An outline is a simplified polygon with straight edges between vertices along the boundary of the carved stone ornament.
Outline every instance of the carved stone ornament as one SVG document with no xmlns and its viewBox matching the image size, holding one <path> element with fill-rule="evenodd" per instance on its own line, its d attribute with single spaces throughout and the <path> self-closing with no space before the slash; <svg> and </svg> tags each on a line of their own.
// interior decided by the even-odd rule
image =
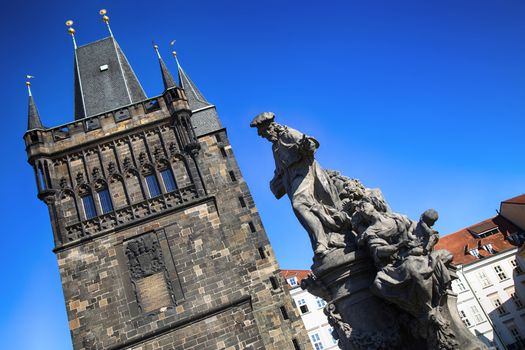
<svg viewBox="0 0 525 350">
<path fill-rule="evenodd" d="M 148 159 L 145 153 L 143 152 L 142 151 L 139 155 L 138 160 L 139 160 L 139 164 L 142 166 L 143 166 L 147 163 Z"/>
<path fill-rule="evenodd" d="M 82 172 L 78 172 L 76 176 L 76 181 L 77 185 L 84 184 L 85 182 L 84 178 L 84 174 Z"/>
<path fill-rule="evenodd" d="M 125 253 L 128 258 L 128 265 L 133 279 L 138 279 L 143 278 L 158 272 L 163 271 L 165 267 L 159 242 L 153 235 L 146 235 L 127 242 Z"/>
<path fill-rule="evenodd" d="M 94 167 L 92 170 L 92 176 L 94 180 L 96 180 L 100 178 L 101 177 L 100 170 L 98 167 Z"/>
<path fill-rule="evenodd" d="M 158 160 L 163 157 L 163 152 L 161 148 L 157 147 L 156 146 L 153 152 L 153 153 L 155 160 Z"/>
<path fill-rule="evenodd" d="M 116 172 L 117 171 L 115 162 L 111 161 L 110 163 L 109 161 L 108 168 L 108 173 L 111 175 L 115 174 Z"/>
<path fill-rule="evenodd" d="M 130 170 L 133 166 L 131 159 L 129 157 L 125 157 L 123 161 L 123 166 L 125 171 L 126 171 Z"/>
<path fill-rule="evenodd" d="M 65 189 L 67 186 L 67 181 L 65 177 L 61 177 L 59 181 L 59 186 L 61 189 Z"/>
<path fill-rule="evenodd" d="M 388 349 L 475 350 L 486 349 L 485 345 L 469 332 L 458 315 L 455 296 L 451 289 L 451 281 L 457 278 L 450 253 L 445 250 L 434 250 L 440 234 L 432 227 L 438 219 L 438 213 L 434 209 L 425 210 L 417 222 L 391 210 L 380 190 L 367 188 L 358 180 L 349 178 L 336 171 L 323 170 L 313 155 L 319 146 L 317 140 L 289 127 L 276 123 L 274 113 L 266 112 L 255 117 L 250 126 L 257 128 L 259 135 L 271 142 L 276 168 L 269 187 L 277 199 L 288 195 L 295 214 L 309 236 L 314 253 L 312 273 L 301 285 L 311 293 L 328 301 L 325 311 L 339 338 L 339 346 L 343 349 Z"/>
<path fill-rule="evenodd" d="M 171 155 L 173 155 L 177 153 L 178 153 L 178 149 L 175 143 L 172 142 L 170 143 L 168 148 Z"/>
</svg>

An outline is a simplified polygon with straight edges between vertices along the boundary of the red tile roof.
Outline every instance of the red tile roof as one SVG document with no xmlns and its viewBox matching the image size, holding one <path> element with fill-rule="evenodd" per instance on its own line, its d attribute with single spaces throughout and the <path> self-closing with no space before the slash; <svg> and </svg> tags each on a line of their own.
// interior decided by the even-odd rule
<svg viewBox="0 0 525 350">
<path fill-rule="evenodd" d="M 483 221 L 477 224 L 473 225 L 451 234 L 441 237 L 435 248 L 436 249 L 445 249 L 449 251 L 453 254 L 453 264 L 467 264 L 479 260 L 479 259 L 469 253 L 469 249 L 477 248 L 481 256 L 486 257 L 494 255 L 482 247 L 490 243 L 497 254 L 498 253 L 516 247 L 505 239 L 509 234 L 518 232 L 517 227 L 500 215 L 494 217 Z M 496 227 L 498 228 L 498 232 L 489 236 L 482 238 L 477 238 L 476 233 L 480 234 Z"/>
<path fill-rule="evenodd" d="M 281 270 L 281 273 L 283 277 L 287 280 L 287 279 L 292 277 L 296 277 L 298 285 L 299 287 L 300 285 L 302 280 L 308 277 L 308 275 L 312 272 L 309 270 Z M 295 288 L 296 287 L 292 287 L 288 284 L 289 289 Z"/>
<path fill-rule="evenodd" d="M 525 194 L 522 194 L 522 195 L 509 199 L 506 200 L 501 203 L 504 203 L 521 204 L 525 204 Z"/>
</svg>

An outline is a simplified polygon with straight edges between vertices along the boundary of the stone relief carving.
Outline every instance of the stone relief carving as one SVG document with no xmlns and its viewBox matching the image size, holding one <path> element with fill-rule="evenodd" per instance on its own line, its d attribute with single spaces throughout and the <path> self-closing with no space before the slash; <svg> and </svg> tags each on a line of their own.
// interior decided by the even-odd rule
<svg viewBox="0 0 525 350">
<path fill-rule="evenodd" d="M 158 272 L 163 271 L 165 267 L 160 246 L 156 238 L 155 238 L 150 235 L 146 235 L 133 240 L 127 243 L 125 253 L 128 258 L 128 264 L 132 278 L 137 279 L 143 278 Z"/>
<path fill-rule="evenodd" d="M 450 263 L 453 256 L 446 250 L 433 250 L 440 234 L 432 228 L 439 216 L 433 208 L 425 211 L 418 222 L 391 210 L 379 189 L 366 188 L 360 181 L 343 176 L 338 171 L 323 170 L 313 156 L 320 143 L 313 138 L 293 129 L 275 122 L 274 113 L 266 112 L 255 117 L 249 126 L 257 128 L 258 134 L 271 142 L 276 170 L 270 184 L 270 189 L 277 199 L 287 195 L 290 199 L 293 211 L 309 236 L 314 253 L 312 275 L 304 281 L 302 287 L 329 302 L 324 310 L 339 335 L 339 344 L 342 349 L 419 349 L 448 350 L 461 348 L 468 349 L 486 349 L 484 345 L 469 333 L 455 313 L 450 311 L 451 282 L 455 277 L 454 268 Z M 355 317 L 359 313 L 372 314 L 375 308 L 377 317 Z M 383 316 L 387 309 L 389 317 Z"/>
</svg>

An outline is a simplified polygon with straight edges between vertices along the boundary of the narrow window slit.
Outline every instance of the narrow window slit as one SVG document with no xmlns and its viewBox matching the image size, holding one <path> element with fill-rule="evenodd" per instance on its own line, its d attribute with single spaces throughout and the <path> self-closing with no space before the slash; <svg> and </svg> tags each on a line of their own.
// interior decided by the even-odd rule
<svg viewBox="0 0 525 350">
<path fill-rule="evenodd" d="M 279 288 L 277 281 L 277 279 L 273 276 L 269 278 L 271 284 L 273 289 L 275 290 Z"/>
<path fill-rule="evenodd" d="M 284 320 L 288 320 L 289 318 L 288 314 L 285 307 L 281 305 L 280 310 Z"/>
<path fill-rule="evenodd" d="M 226 158 L 227 156 L 227 155 L 226 151 L 224 147 L 220 147 L 220 151 L 223 157 Z"/>
<path fill-rule="evenodd" d="M 250 231 L 253 233 L 257 232 L 256 231 L 256 229 L 254 224 L 251 220 L 248 224 L 249 224 Z"/>
<path fill-rule="evenodd" d="M 259 246 L 258 251 L 261 259 L 265 259 L 266 257 L 266 255 L 264 250 L 261 246 L 260 248 Z"/>
<path fill-rule="evenodd" d="M 232 182 L 235 182 L 237 180 L 235 175 L 234 171 L 229 171 L 229 175 Z"/>
<path fill-rule="evenodd" d="M 246 203 L 243 197 L 241 196 L 237 199 L 239 199 L 239 202 L 242 208 L 245 208 L 246 207 Z"/>
</svg>

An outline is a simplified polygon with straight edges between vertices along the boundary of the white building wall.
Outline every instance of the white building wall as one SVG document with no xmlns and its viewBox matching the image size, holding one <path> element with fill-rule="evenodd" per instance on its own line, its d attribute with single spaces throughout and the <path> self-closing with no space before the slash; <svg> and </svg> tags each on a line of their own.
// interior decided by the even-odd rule
<svg viewBox="0 0 525 350">
<path fill-rule="evenodd" d="M 459 280 L 453 283 L 453 291 L 458 294 L 458 311 L 465 316 L 465 321 L 470 331 L 491 346 L 496 346 L 499 350 L 510 349 L 521 338 L 524 342 L 518 349 L 525 349 L 525 274 L 519 271 L 525 270 L 524 262 L 517 259 L 518 269 L 512 264 L 516 259 L 517 248 L 508 251 L 494 255 L 460 267 L 458 274 Z M 502 308 L 500 312 L 496 306 L 500 303 Z M 515 301 L 511 294 L 513 289 L 515 293 Z"/>
<path fill-rule="evenodd" d="M 339 349 L 336 342 L 331 334 L 331 329 L 326 316 L 323 311 L 324 305 L 325 305 L 323 300 L 316 297 L 299 287 L 295 287 L 290 292 L 295 304 L 298 309 L 306 329 L 314 350 L 326 350 Z M 302 312 L 299 305 L 304 303 L 308 309 L 306 312 Z M 315 342 L 313 341 L 319 337 L 319 341 Z"/>
</svg>

